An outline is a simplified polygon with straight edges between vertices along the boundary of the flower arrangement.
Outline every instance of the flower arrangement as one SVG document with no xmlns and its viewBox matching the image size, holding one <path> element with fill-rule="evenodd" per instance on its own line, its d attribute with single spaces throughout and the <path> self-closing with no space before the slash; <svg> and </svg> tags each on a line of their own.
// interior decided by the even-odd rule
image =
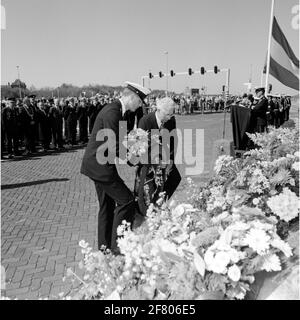
<svg viewBox="0 0 300 320">
<path fill-rule="evenodd" d="M 150 204 L 147 211 L 147 218 L 141 226 L 133 231 L 125 221 L 118 229 L 121 256 L 114 257 L 110 252 L 95 252 L 84 242 L 79 243 L 86 258 L 80 264 L 85 273 L 82 279 L 69 271 L 70 276 L 77 278 L 82 284 L 78 291 L 74 292 L 73 299 L 155 299 L 160 300 L 171 299 L 244 299 L 255 279 L 255 274 L 260 271 L 280 271 L 284 262 L 293 255 L 292 249 L 283 237 L 282 223 L 288 225 L 299 217 L 299 167 L 298 134 L 295 129 L 271 129 L 269 133 L 252 135 L 252 139 L 259 148 L 250 151 L 241 159 L 234 159 L 228 156 L 222 156 L 217 160 L 215 168 L 216 174 L 206 186 L 200 188 L 188 178 L 188 203 L 165 202 L 162 194 L 155 204 Z"/>
<path fill-rule="evenodd" d="M 299 211 L 299 170 L 298 131 L 294 129 L 281 128 L 275 129 L 271 127 L 268 133 L 249 135 L 258 148 L 246 152 L 243 159 L 235 159 L 229 156 L 222 156 L 217 159 L 214 170 L 215 174 L 207 185 L 197 190 L 197 187 L 190 185 L 190 189 L 194 189 L 193 193 L 192 202 L 196 207 L 207 210 L 213 216 L 222 213 L 223 210 L 231 210 L 236 207 L 243 205 L 260 208 L 267 215 L 273 215 L 277 217 L 278 223 L 278 229 L 282 236 L 286 236 L 289 224 L 293 222 L 298 217 Z"/>
<path fill-rule="evenodd" d="M 149 146 L 154 145 L 159 145 L 159 136 L 157 135 L 151 135 L 146 131 L 140 128 L 137 128 L 133 130 L 126 136 L 125 137 L 123 143 L 127 148 L 128 150 L 127 155 L 127 159 L 134 164 L 137 164 L 138 162 L 147 163 L 147 158 L 146 160 L 147 153 Z"/>
</svg>

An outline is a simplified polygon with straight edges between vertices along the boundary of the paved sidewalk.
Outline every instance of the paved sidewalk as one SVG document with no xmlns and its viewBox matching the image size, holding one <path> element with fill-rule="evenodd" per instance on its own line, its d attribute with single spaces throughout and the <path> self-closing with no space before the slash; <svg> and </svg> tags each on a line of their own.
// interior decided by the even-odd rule
<svg viewBox="0 0 300 320">
<path fill-rule="evenodd" d="M 79 173 L 83 149 L 59 154 L 48 155 L 19 161 L 12 161 L 2 162 L 1 219 L 1 264 L 5 268 L 6 282 L 6 296 L 11 297 L 34 299 L 41 297 L 56 298 L 61 291 L 68 293 L 72 283 L 63 283 L 62 279 L 68 267 L 77 267 L 81 257 L 80 249 L 77 243 L 83 238 L 95 247 L 96 243 L 97 212 L 98 206 L 93 184 L 89 179 Z"/>
</svg>

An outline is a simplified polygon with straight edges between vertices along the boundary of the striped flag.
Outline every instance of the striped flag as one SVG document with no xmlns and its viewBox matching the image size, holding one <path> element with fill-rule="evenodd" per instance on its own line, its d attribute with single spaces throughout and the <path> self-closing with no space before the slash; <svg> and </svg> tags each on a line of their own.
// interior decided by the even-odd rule
<svg viewBox="0 0 300 320">
<path fill-rule="evenodd" d="M 296 90 L 299 90 L 299 61 L 291 48 L 276 19 L 274 15 L 273 23 L 271 44 L 270 53 L 270 69 L 269 73 L 278 80 L 285 85 Z M 266 61 L 263 72 L 266 73 Z"/>
</svg>

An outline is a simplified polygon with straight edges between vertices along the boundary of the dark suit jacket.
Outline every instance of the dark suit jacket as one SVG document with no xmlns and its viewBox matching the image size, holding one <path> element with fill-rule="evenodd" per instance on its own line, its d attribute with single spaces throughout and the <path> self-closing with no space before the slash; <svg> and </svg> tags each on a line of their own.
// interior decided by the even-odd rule
<svg viewBox="0 0 300 320">
<path fill-rule="evenodd" d="M 266 113 L 268 110 L 268 101 L 265 96 L 261 99 L 260 99 L 258 103 L 256 104 L 252 110 L 252 115 L 256 125 L 264 126 L 267 124 Z"/>
<path fill-rule="evenodd" d="M 155 113 L 156 112 L 151 112 L 141 118 L 138 124 L 138 127 L 146 131 L 150 131 L 152 129 L 159 129 L 156 118 Z M 171 135 L 170 144 L 170 159 L 174 161 L 175 152 L 176 150 L 177 138 L 175 134 L 174 139 Z M 168 120 L 168 121 L 163 124 L 163 128 L 169 131 L 170 132 L 174 129 L 176 129 L 176 120 L 174 116 Z"/>
<path fill-rule="evenodd" d="M 99 147 L 102 146 L 106 150 L 106 154 L 108 154 L 108 147 L 107 138 L 102 141 L 96 141 L 96 137 L 98 132 L 103 129 L 111 129 L 115 134 L 116 138 L 114 146 L 109 143 L 109 147 L 115 148 L 117 157 L 119 153 L 119 123 L 122 119 L 122 108 L 121 103 L 118 99 L 112 103 L 106 105 L 98 114 L 95 121 L 93 128 L 83 159 L 81 169 L 81 173 L 89 177 L 94 180 L 102 182 L 111 182 L 119 178 L 119 176 L 115 164 L 99 164 L 96 158 L 96 154 Z M 103 149 L 101 152 L 103 153 Z"/>
</svg>

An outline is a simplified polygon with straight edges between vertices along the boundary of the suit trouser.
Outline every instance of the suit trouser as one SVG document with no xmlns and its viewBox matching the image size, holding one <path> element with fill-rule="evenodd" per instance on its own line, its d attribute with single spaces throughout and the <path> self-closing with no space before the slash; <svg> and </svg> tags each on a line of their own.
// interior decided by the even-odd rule
<svg viewBox="0 0 300 320">
<path fill-rule="evenodd" d="M 12 132 L 14 133 L 8 132 L 7 133 L 7 149 L 9 154 L 12 154 L 13 150 L 15 154 L 17 154 L 19 150 L 18 149 L 18 136 L 17 132 Z"/>
<path fill-rule="evenodd" d="M 135 204 L 133 195 L 121 179 L 120 178 L 110 182 L 104 182 L 94 181 L 100 207 L 98 217 L 98 245 L 99 251 L 103 245 L 110 249 L 114 252 L 118 253 L 117 236 L 117 229 L 119 225 L 121 225 L 123 220 L 133 223 L 135 212 Z"/>
<path fill-rule="evenodd" d="M 164 190 L 166 193 L 167 198 L 170 199 L 173 194 L 177 188 L 181 180 L 181 176 L 176 166 L 177 165 L 173 165 L 170 171 L 166 181 L 164 185 Z"/>
</svg>

